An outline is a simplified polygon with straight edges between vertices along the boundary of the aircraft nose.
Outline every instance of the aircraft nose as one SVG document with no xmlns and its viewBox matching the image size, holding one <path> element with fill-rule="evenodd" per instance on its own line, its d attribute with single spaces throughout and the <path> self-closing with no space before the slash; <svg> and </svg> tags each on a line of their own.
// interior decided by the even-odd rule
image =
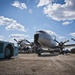
<svg viewBox="0 0 75 75">
<path fill-rule="evenodd" d="M 39 34 L 35 34 L 34 37 L 34 42 L 37 46 L 41 44 L 38 42 L 39 38 Z"/>
<path fill-rule="evenodd" d="M 34 41 L 37 42 L 38 42 L 39 36 L 39 34 L 35 34 L 34 37 Z"/>
</svg>

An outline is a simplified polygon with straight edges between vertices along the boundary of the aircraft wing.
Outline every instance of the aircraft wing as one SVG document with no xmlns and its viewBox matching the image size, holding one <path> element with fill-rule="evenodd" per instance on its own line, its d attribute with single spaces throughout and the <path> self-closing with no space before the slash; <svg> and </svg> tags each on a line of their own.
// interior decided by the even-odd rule
<svg viewBox="0 0 75 75">
<path fill-rule="evenodd" d="M 75 46 L 75 44 L 66 44 L 68 45 L 64 45 L 64 47 L 71 47 Z"/>
<path fill-rule="evenodd" d="M 23 44 L 26 46 L 32 46 L 29 44 Z"/>
<path fill-rule="evenodd" d="M 75 47 L 75 44 L 66 44 L 68 45 L 64 45 L 64 47 Z M 50 47 L 54 49 L 56 48 L 59 48 L 59 46 L 53 46 L 55 47 Z"/>
</svg>

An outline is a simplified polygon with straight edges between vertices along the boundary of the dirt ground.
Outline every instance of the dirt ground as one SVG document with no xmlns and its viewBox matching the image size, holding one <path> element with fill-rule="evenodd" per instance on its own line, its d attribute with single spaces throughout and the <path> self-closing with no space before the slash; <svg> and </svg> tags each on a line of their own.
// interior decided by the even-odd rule
<svg viewBox="0 0 75 75">
<path fill-rule="evenodd" d="M 0 75 L 75 75 L 75 54 L 71 54 L 61 55 L 53 54 L 49 54 L 45 53 L 47 54 L 42 54 L 42 55 L 38 57 L 37 54 L 19 54 L 18 57 L 14 58 L 9 59 L 11 60 L 7 59 L 1 59 L 0 62 Z"/>
</svg>

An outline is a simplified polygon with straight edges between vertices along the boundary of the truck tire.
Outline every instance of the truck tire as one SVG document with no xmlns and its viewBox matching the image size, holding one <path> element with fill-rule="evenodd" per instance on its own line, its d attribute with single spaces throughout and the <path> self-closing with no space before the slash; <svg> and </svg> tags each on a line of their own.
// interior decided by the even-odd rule
<svg viewBox="0 0 75 75">
<path fill-rule="evenodd" d="M 12 54 L 10 48 L 6 47 L 8 48 L 5 48 L 5 53 L 4 54 L 5 58 L 11 58 Z"/>
</svg>

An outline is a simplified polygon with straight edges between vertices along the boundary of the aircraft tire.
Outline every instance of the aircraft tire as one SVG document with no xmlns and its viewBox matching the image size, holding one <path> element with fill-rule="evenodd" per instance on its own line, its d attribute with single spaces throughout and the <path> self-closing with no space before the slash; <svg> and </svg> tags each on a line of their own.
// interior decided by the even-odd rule
<svg viewBox="0 0 75 75">
<path fill-rule="evenodd" d="M 40 54 L 42 53 L 38 53 L 38 56 L 42 55 Z"/>
<path fill-rule="evenodd" d="M 64 55 L 64 51 L 62 51 L 63 56 Z"/>
</svg>

